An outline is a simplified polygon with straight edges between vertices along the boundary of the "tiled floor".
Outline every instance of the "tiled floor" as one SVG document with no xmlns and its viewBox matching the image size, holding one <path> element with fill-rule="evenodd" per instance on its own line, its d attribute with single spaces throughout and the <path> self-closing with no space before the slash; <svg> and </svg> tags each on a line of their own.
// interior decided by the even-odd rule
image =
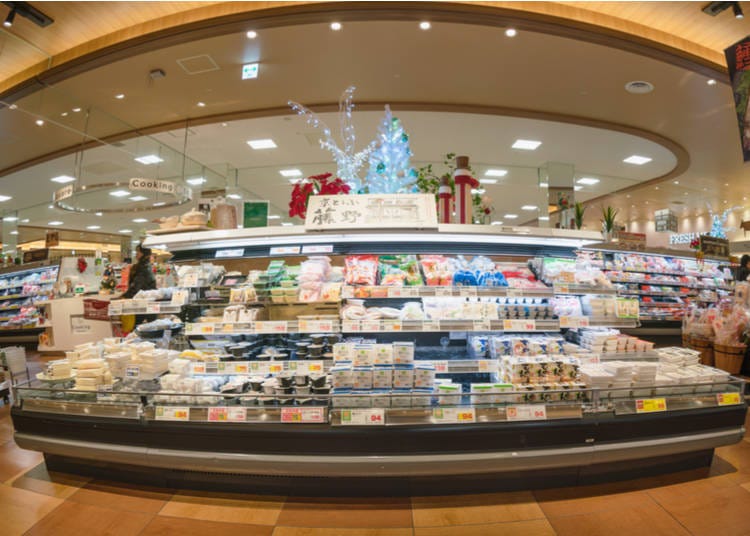
<svg viewBox="0 0 750 536">
<path fill-rule="evenodd" d="M 582 487 L 441 497 L 383 498 L 325 498 L 279 497 L 150 488 L 48 472 L 39 454 L 19 449 L 13 442 L 8 407 L 0 409 L 0 534 L 8 536 L 25 534 L 47 536 L 199 536 L 401 536 L 574 535 L 639 536 L 662 535 L 750 535 L 750 435 L 737 445 L 717 449 L 711 468 L 614 483 Z"/>
</svg>

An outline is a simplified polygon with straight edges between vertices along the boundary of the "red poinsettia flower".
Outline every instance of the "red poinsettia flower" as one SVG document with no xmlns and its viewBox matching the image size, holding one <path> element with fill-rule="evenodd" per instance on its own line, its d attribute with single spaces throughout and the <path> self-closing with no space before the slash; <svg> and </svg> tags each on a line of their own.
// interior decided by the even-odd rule
<svg viewBox="0 0 750 536">
<path fill-rule="evenodd" d="M 308 203 L 310 195 L 335 195 L 348 194 L 351 188 L 338 177 L 331 181 L 332 173 L 326 173 L 324 174 L 314 175 L 302 180 L 295 185 L 293 189 L 289 205 L 289 216 L 292 217 L 298 216 L 303 219 L 305 218 Z"/>
</svg>

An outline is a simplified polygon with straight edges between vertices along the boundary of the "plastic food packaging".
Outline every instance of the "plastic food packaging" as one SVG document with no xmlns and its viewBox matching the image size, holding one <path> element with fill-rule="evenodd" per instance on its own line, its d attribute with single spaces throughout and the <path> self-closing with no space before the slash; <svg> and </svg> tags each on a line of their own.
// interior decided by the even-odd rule
<svg viewBox="0 0 750 536">
<path fill-rule="evenodd" d="M 345 281 L 347 285 L 368 285 L 372 286 L 377 284 L 377 279 L 378 261 L 376 256 L 372 255 L 355 255 L 351 256 L 347 256 L 345 260 Z"/>
</svg>

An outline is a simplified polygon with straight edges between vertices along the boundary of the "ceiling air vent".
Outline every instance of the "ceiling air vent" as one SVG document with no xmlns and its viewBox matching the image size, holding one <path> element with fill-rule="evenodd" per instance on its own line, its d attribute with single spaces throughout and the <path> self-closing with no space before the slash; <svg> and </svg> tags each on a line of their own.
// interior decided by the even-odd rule
<svg viewBox="0 0 750 536">
<path fill-rule="evenodd" d="M 189 75 L 194 75 L 219 70 L 220 68 L 211 56 L 204 54 L 203 55 L 195 56 L 176 60 L 179 66 Z"/>
<path fill-rule="evenodd" d="M 632 81 L 625 84 L 625 88 L 628 92 L 636 94 L 642 94 L 649 93 L 654 90 L 654 86 L 650 83 L 645 81 Z"/>
</svg>

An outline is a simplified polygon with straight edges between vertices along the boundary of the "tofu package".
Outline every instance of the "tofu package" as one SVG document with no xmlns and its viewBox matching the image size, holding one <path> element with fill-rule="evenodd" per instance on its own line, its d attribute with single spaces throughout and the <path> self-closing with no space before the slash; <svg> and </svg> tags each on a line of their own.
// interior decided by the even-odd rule
<svg viewBox="0 0 750 536">
<path fill-rule="evenodd" d="M 393 363 L 397 365 L 410 364 L 414 362 L 415 347 L 413 342 L 394 342 L 392 346 L 393 352 Z"/>
</svg>

